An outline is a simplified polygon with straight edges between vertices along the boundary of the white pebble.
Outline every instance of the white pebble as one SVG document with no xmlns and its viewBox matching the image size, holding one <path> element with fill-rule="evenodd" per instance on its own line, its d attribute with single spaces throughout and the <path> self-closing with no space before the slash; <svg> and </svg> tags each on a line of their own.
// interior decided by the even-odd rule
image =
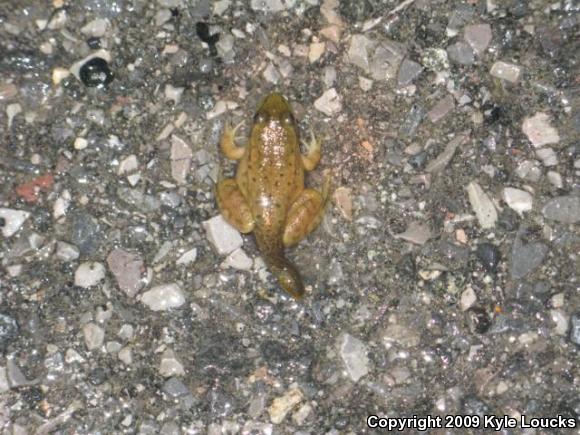
<svg viewBox="0 0 580 435">
<path fill-rule="evenodd" d="M 483 190 L 476 182 L 471 181 L 466 188 L 471 206 L 475 213 L 481 227 L 485 229 L 494 227 L 498 217 L 494 204 Z"/>
<path fill-rule="evenodd" d="M 74 145 L 73 145 L 76 150 L 81 150 L 85 149 L 88 145 L 88 140 L 82 137 L 77 137 L 74 142 Z"/>
<path fill-rule="evenodd" d="M 554 332 L 559 335 L 563 336 L 567 333 L 569 325 L 569 318 L 563 310 L 559 309 L 554 309 L 549 311 L 552 319 L 555 324 Z"/>
<path fill-rule="evenodd" d="M 56 241 L 56 250 L 55 254 L 56 258 L 66 262 L 75 260 L 79 257 L 80 253 L 79 249 L 75 246 L 66 242 L 60 241 Z"/>
<path fill-rule="evenodd" d="M 310 44 L 309 49 L 308 57 L 310 63 L 313 63 L 320 59 L 323 54 L 324 54 L 326 46 L 325 42 L 315 42 Z"/>
<path fill-rule="evenodd" d="M 177 265 L 188 265 L 192 263 L 196 260 L 197 254 L 197 249 L 193 248 L 182 254 L 176 262 Z"/>
<path fill-rule="evenodd" d="M 240 270 L 251 270 L 253 264 L 253 260 L 240 248 L 232 252 L 225 260 L 222 264 L 222 267 L 226 268 L 229 267 Z"/>
<path fill-rule="evenodd" d="M 461 293 L 460 303 L 459 303 L 461 311 L 466 311 L 476 302 L 477 298 L 475 292 L 472 287 L 468 287 Z"/>
<path fill-rule="evenodd" d="M 534 146 L 535 147 L 541 147 L 548 144 L 558 143 L 560 139 L 558 132 L 550 123 L 550 118 L 548 114 L 542 112 L 538 112 L 532 117 L 525 118 L 521 128 L 523 132 Z"/>
<path fill-rule="evenodd" d="M 322 96 L 315 100 L 314 105 L 316 109 L 328 116 L 332 116 L 338 113 L 342 110 L 342 102 L 340 96 L 335 89 L 336 88 L 332 88 L 324 92 Z"/>
<path fill-rule="evenodd" d="M 98 37 L 99 38 L 104 36 L 108 29 L 110 22 L 106 19 L 98 18 L 91 21 L 83 27 L 82 27 L 80 32 L 88 36 Z"/>
<path fill-rule="evenodd" d="M 92 322 L 83 325 L 83 334 L 86 346 L 87 346 L 88 350 L 92 350 L 100 348 L 102 345 L 104 340 L 105 334 L 104 330 L 96 324 Z"/>
<path fill-rule="evenodd" d="M 353 382 L 356 382 L 368 373 L 368 364 L 367 347 L 365 343 L 347 333 L 343 333 L 339 338 L 338 343 L 338 349 L 348 375 Z"/>
<path fill-rule="evenodd" d="M 524 212 L 531 211 L 533 204 L 533 198 L 531 194 L 523 190 L 508 187 L 503 189 L 502 196 L 503 199 L 509 207 L 521 215 Z"/>
<path fill-rule="evenodd" d="M 132 354 L 131 347 L 127 346 L 124 346 L 118 353 L 118 358 L 126 365 L 131 365 L 133 360 L 132 359 Z"/>
<path fill-rule="evenodd" d="M 185 371 L 182 364 L 180 362 L 176 357 L 172 349 L 167 349 L 162 355 L 159 369 L 159 373 L 164 377 L 181 376 L 185 374 Z"/>
<path fill-rule="evenodd" d="M 88 288 L 96 285 L 100 282 L 105 278 L 106 271 L 104 265 L 98 262 L 92 262 L 91 261 L 80 264 L 75 273 L 74 281 L 75 285 L 85 288 Z"/>
<path fill-rule="evenodd" d="M 508 63 L 501 61 L 496 61 L 493 65 L 490 71 L 490 74 L 495 77 L 508 81 L 512 83 L 516 83 L 519 81 L 521 73 L 521 67 L 517 65 Z"/>
<path fill-rule="evenodd" d="M 536 156 L 542 161 L 543 165 L 547 167 L 556 166 L 558 163 L 558 158 L 554 150 L 548 147 L 549 148 L 542 148 L 536 150 Z"/>
<path fill-rule="evenodd" d="M 141 298 L 141 302 L 148 306 L 152 311 L 165 311 L 170 309 L 179 307 L 185 303 L 185 297 L 183 292 L 179 286 L 175 283 L 171 283 L 154 287 L 150 290 L 144 293 Z"/>
<path fill-rule="evenodd" d="M 238 231 L 228 223 L 225 220 L 221 214 L 206 221 L 202 224 L 206 232 L 208 239 L 219 255 L 226 255 L 241 247 L 243 243 L 243 241 Z"/>
<path fill-rule="evenodd" d="M 3 221 L 2 225 L 0 225 L 1 230 L 4 237 L 9 237 L 16 233 L 30 216 L 30 212 L 20 210 L 5 208 L 0 208 L 0 222 Z"/>
</svg>

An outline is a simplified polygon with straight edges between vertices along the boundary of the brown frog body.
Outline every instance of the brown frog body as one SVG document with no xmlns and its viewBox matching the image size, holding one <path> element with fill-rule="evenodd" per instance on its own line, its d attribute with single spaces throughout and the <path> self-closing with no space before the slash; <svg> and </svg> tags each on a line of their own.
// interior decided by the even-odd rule
<svg viewBox="0 0 580 435">
<path fill-rule="evenodd" d="M 313 137 L 306 155 L 301 154 L 298 128 L 290 107 L 285 98 L 280 93 L 272 93 L 266 97 L 257 110 L 250 132 L 249 143 L 246 147 L 238 147 L 235 142 L 235 133 L 240 124 L 234 128 L 226 126 L 220 144 L 222 151 L 228 158 L 239 161 L 235 178 L 218 181 L 216 192 L 217 204 L 224 218 L 242 233 L 254 233 L 260 251 L 271 272 L 276 276 L 282 288 L 296 298 L 300 298 L 304 292 L 304 286 L 300 275 L 296 268 L 284 255 L 284 248 L 294 246 L 316 228 L 323 217 L 328 196 L 330 177 L 326 181 L 322 193 L 304 187 L 304 173 L 315 168 L 321 158 L 320 143 Z"/>
</svg>

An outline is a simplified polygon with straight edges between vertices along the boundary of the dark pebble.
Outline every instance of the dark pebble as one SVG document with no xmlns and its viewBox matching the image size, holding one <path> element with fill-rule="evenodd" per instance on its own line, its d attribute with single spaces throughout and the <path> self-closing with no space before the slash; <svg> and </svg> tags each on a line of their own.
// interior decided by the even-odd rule
<svg viewBox="0 0 580 435">
<path fill-rule="evenodd" d="M 425 165 L 425 164 L 428 154 L 426 151 L 422 151 L 417 154 L 413 156 L 408 159 L 408 162 L 413 168 L 418 169 L 422 169 Z"/>
<path fill-rule="evenodd" d="M 468 311 L 470 329 L 474 332 L 478 334 L 483 334 L 487 332 L 490 328 L 491 324 L 491 320 L 485 309 L 478 307 L 471 307 Z"/>
<path fill-rule="evenodd" d="M 16 339 L 19 333 L 19 329 L 17 321 L 13 318 L 6 314 L 0 313 L 0 351 L 3 352 L 5 351 L 8 345 Z"/>
<path fill-rule="evenodd" d="M 495 273 L 500 260 L 500 253 L 498 248 L 494 245 L 490 243 L 482 243 L 477 246 L 475 254 L 485 270 L 489 272 Z"/>
<path fill-rule="evenodd" d="M 86 87 L 103 87 L 108 85 L 113 80 L 114 76 L 106 60 L 99 57 L 94 57 L 81 66 L 79 73 L 81 80 Z"/>
<path fill-rule="evenodd" d="M 101 42 L 100 38 L 96 37 L 90 37 L 86 42 L 90 49 L 95 50 L 96 50 L 101 48 Z"/>
<path fill-rule="evenodd" d="M 369 0 L 361 0 L 357 1 L 345 0 L 341 0 L 339 3 L 339 11 L 342 16 L 347 22 L 352 23 L 360 22 L 370 18 L 373 11 L 373 6 Z"/>
<path fill-rule="evenodd" d="M 410 277 L 414 277 L 416 274 L 416 266 L 413 254 L 405 254 L 400 260 L 397 265 L 397 270 L 403 275 Z"/>
<path fill-rule="evenodd" d="M 42 390 L 38 387 L 31 387 L 22 390 L 22 397 L 25 402 L 32 408 L 36 406 L 44 397 Z"/>
<path fill-rule="evenodd" d="M 104 383 L 107 379 L 108 374 L 106 370 L 104 368 L 98 367 L 97 367 L 90 372 L 88 376 L 88 381 L 93 385 L 100 385 Z"/>
<path fill-rule="evenodd" d="M 100 225 L 98 223 L 93 217 L 85 213 L 77 213 L 72 215 L 72 227 L 71 242 L 77 246 L 82 255 L 88 255 L 92 254 L 97 250 L 101 243 L 103 236 Z"/>
<path fill-rule="evenodd" d="M 219 39 L 219 33 L 214 34 L 210 35 L 208 23 L 204 22 L 196 22 L 196 32 L 199 38 L 204 42 L 211 46 L 216 44 Z"/>
</svg>

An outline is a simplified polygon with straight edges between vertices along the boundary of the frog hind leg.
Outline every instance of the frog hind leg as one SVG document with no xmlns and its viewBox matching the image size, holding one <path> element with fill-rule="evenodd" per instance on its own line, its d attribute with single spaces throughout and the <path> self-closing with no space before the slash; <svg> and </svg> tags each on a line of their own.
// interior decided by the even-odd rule
<svg viewBox="0 0 580 435">
<path fill-rule="evenodd" d="M 306 171 L 312 171 L 316 167 L 320 160 L 321 156 L 321 141 L 317 140 L 312 129 L 311 128 L 310 133 L 311 137 L 310 142 L 307 146 L 308 150 L 307 154 L 301 156 L 303 166 Z"/>
<path fill-rule="evenodd" d="M 287 216 L 286 223 L 283 235 L 283 243 L 285 247 L 290 247 L 295 245 L 311 233 L 319 224 L 323 218 L 328 201 L 330 186 L 330 175 L 326 179 L 322 194 L 313 189 L 304 189 L 299 195 L 291 206 Z"/>
<path fill-rule="evenodd" d="M 233 127 L 228 123 L 226 123 L 220 142 L 220 147 L 225 156 L 230 159 L 235 160 L 240 160 L 244 155 L 246 148 L 241 146 L 236 145 L 235 139 L 237 130 L 241 127 L 243 123 L 240 123 Z"/>
<path fill-rule="evenodd" d="M 216 196 L 218 207 L 224 218 L 229 223 L 242 233 L 250 233 L 254 228 L 255 222 L 248 204 L 245 198 L 239 188 L 235 180 L 230 178 L 219 181 L 216 187 Z"/>
</svg>

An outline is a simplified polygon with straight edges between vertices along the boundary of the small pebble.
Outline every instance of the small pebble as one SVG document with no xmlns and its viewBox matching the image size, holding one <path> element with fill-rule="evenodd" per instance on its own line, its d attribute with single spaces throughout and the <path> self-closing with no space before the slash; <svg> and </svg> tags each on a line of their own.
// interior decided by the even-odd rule
<svg viewBox="0 0 580 435">
<path fill-rule="evenodd" d="M 498 248 L 493 244 L 484 242 L 479 244 L 478 245 L 475 252 L 478 259 L 486 271 L 494 273 L 496 270 L 500 260 L 500 252 Z"/>
<path fill-rule="evenodd" d="M 553 309 L 549 311 L 552 320 L 555 324 L 554 332 L 558 335 L 564 336 L 568 331 L 569 325 L 569 321 L 568 317 L 564 311 L 560 309 Z"/>
<path fill-rule="evenodd" d="M 326 42 L 316 42 L 310 44 L 309 49 L 308 58 L 310 63 L 314 63 L 321 58 L 325 51 L 326 46 Z"/>
<path fill-rule="evenodd" d="M 75 260 L 79 257 L 80 253 L 78 248 L 75 246 L 66 242 L 61 241 L 57 241 L 56 246 L 55 257 L 60 260 L 68 262 Z"/>
<path fill-rule="evenodd" d="M 193 154 L 190 146 L 182 139 L 176 135 L 173 135 L 171 139 L 171 154 L 170 158 L 171 162 L 171 174 L 173 179 L 179 184 L 183 184 L 187 181 L 187 177 L 190 171 Z"/>
<path fill-rule="evenodd" d="M 505 80 L 512 83 L 516 83 L 519 81 L 521 74 L 521 67 L 517 65 L 501 61 L 496 61 L 493 65 L 490 71 L 490 74 L 495 77 Z"/>
<path fill-rule="evenodd" d="M 141 302 L 149 307 L 152 311 L 165 311 L 182 306 L 185 302 L 185 297 L 183 292 L 179 286 L 173 282 L 169 284 L 159 285 L 144 293 L 141 298 Z"/>
<path fill-rule="evenodd" d="M 347 333 L 342 333 L 338 340 L 338 350 L 349 377 L 353 382 L 358 382 L 360 379 L 368 374 L 368 366 L 367 345 L 360 340 Z"/>
<path fill-rule="evenodd" d="M 330 117 L 338 113 L 342 110 L 342 103 L 341 98 L 335 89 L 336 88 L 331 88 L 323 93 L 323 95 L 317 99 L 314 103 L 315 108 L 326 115 Z"/>
<path fill-rule="evenodd" d="M 144 285 L 143 275 L 145 271 L 144 263 L 139 254 L 126 251 L 117 247 L 107 255 L 107 262 L 109 269 L 115 278 L 118 286 L 127 296 L 131 298 L 135 296 Z"/>
<path fill-rule="evenodd" d="M 179 265 L 189 265 L 196 261 L 197 255 L 197 250 L 196 248 L 192 248 L 184 253 L 177 259 L 176 264 Z"/>
<path fill-rule="evenodd" d="M 533 198 L 531 194 L 523 190 L 508 187 L 503 189 L 502 194 L 502 198 L 506 203 L 509 207 L 521 215 L 525 212 L 532 210 L 533 204 Z"/>
<path fill-rule="evenodd" d="M 130 366 L 131 366 L 133 361 L 132 356 L 132 352 L 131 347 L 127 346 L 125 346 L 118 352 L 117 356 L 125 365 Z"/>
<path fill-rule="evenodd" d="M 455 107 L 455 101 L 452 95 L 448 94 L 437 102 L 435 105 L 427 114 L 431 122 L 435 123 L 439 121 L 452 111 Z"/>
<path fill-rule="evenodd" d="M 271 422 L 275 424 L 280 424 L 285 418 L 288 413 L 293 409 L 302 401 L 304 396 L 301 390 L 297 388 L 293 388 L 288 391 L 283 396 L 275 398 L 272 403 L 268 410 L 270 417 Z"/>
<path fill-rule="evenodd" d="M 561 196 L 554 198 L 546 203 L 542 210 L 542 213 L 545 218 L 568 224 L 573 224 L 580 221 L 580 196 L 568 195 L 570 196 Z"/>
<path fill-rule="evenodd" d="M 185 371 L 182 364 L 180 362 L 176 357 L 174 352 L 170 349 L 166 349 L 162 355 L 159 368 L 159 373 L 164 377 L 181 376 L 185 375 Z"/>
<path fill-rule="evenodd" d="M 397 76 L 397 82 L 399 86 L 406 86 L 413 82 L 421 73 L 423 71 L 423 67 L 418 63 L 411 60 L 407 58 L 405 58 L 399 67 L 399 70 Z"/>
<path fill-rule="evenodd" d="M 450 60 L 458 64 L 465 65 L 472 65 L 475 59 L 474 52 L 469 44 L 462 41 L 460 41 L 447 47 L 447 53 Z"/>
<path fill-rule="evenodd" d="M 15 234 L 21 227 L 27 219 L 31 216 L 30 212 L 20 210 L 5 208 L 0 208 L 0 228 L 4 237 L 8 238 Z"/>
<path fill-rule="evenodd" d="M 79 77 L 85 86 L 90 87 L 104 87 L 111 83 L 114 77 L 113 73 L 110 69 L 106 60 L 100 57 L 93 57 L 84 63 L 79 70 Z"/>
<path fill-rule="evenodd" d="M 234 251 L 227 256 L 225 260 L 222 264 L 222 267 L 230 267 L 239 270 L 251 270 L 253 264 L 253 260 L 240 248 Z"/>
<path fill-rule="evenodd" d="M 402 233 L 394 235 L 395 238 L 405 240 L 405 241 L 419 245 L 425 244 L 433 235 L 429 225 L 421 222 L 411 221 L 408 225 L 407 229 Z"/>
<path fill-rule="evenodd" d="M 85 262 L 79 265 L 75 272 L 74 281 L 75 285 L 80 287 L 87 288 L 94 286 L 100 283 L 105 278 L 106 272 L 104 265 L 101 263 L 88 261 L 90 262 Z"/>
<path fill-rule="evenodd" d="M 490 24 L 475 24 L 473 25 L 467 25 L 464 30 L 464 38 L 471 47 L 475 52 L 476 54 L 480 55 L 486 50 L 490 43 L 492 39 L 492 32 Z"/>
<path fill-rule="evenodd" d="M 537 161 L 535 160 L 526 160 L 521 162 L 515 170 L 515 174 L 519 177 L 527 181 L 536 182 L 540 180 L 542 173 L 542 171 Z"/>
<path fill-rule="evenodd" d="M 472 287 L 469 286 L 463 291 L 461 295 L 459 304 L 461 311 L 466 311 L 473 306 L 477 299 L 475 292 Z"/>
<path fill-rule="evenodd" d="M 83 325 L 83 334 L 86 346 L 87 346 L 88 350 L 94 350 L 99 348 L 103 345 L 105 334 L 104 330 L 96 324 L 92 322 Z"/>
<path fill-rule="evenodd" d="M 493 228 L 498 218 L 497 212 L 493 203 L 488 196 L 476 182 L 472 181 L 466 188 L 471 206 L 476 215 L 479 223 L 483 229 Z"/>
<path fill-rule="evenodd" d="M 558 158 L 554 150 L 548 147 L 549 148 L 542 148 L 535 151 L 536 156 L 542 161 L 543 165 L 547 167 L 556 166 L 558 163 Z"/>
<path fill-rule="evenodd" d="M 522 131 L 528 138 L 534 147 L 538 148 L 545 145 L 558 143 L 560 139 L 558 132 L 550 123 L 550 118 L 548 114 L 543 112 L 539 112 L 531 117 L 525 118 L 522 125 Z"/>
<path fill-rule="evenodd" d="M 208 239 L 219 255 L 226 255 L 241 247 L 243 243 L 243 241 L 238 231 L 228 223 L 225 220 L 221 214 L 206 221 L 202 224 L 206 232 Z"/>
</svg>

